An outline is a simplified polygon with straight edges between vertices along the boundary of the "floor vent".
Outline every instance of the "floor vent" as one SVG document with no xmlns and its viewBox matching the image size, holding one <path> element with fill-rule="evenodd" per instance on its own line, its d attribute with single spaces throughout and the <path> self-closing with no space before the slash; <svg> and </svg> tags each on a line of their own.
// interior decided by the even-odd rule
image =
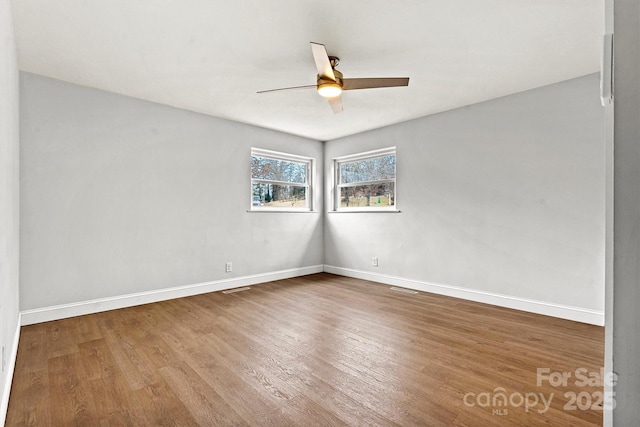
<svg viewBox="0 0 640 427">
<path fill-rule="evenodd" d="M 242 288 L 238 288 L 226 290 L 221 293 L 226 294 L 227 294 L 239 292 L 248 290 L 252 289 L 249 287 L 240 287 Z"/>
<path fill-rule="evenodd" d="M 401 292 L 409 294 L 416 294 L 419 292 L 408 289 L 395 287 L 391 287 L 390 289 L 392 290 Z"/>
</svg>

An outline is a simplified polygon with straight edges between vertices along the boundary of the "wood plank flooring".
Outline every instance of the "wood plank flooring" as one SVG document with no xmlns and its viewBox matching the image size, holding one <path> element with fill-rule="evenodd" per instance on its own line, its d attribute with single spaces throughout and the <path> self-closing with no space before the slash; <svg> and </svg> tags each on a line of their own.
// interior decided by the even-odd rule
<svg viewBox="0 0 640 427">
<path fill-rule="evenodd" d="M 245 292 L 208 294 L 23 327 L 7 417 L 7 426 L 35 425 L 40 426 L 316 426 L 602 426 L 602 411 L 597 404 L 602 388 L 597 384 L 583 385 L 575 373 L 598 374 L 603 364 L 604 328 L 424 293 L 412 295 L 390 290 L 388 286 L 327 274 L 319 274 L 258 285 Z M 544 380 L 538 385 L 537 368 L 546 369 L 553 380 L 566 371 L 571 374 L 565 385 Z"/>
</svg>

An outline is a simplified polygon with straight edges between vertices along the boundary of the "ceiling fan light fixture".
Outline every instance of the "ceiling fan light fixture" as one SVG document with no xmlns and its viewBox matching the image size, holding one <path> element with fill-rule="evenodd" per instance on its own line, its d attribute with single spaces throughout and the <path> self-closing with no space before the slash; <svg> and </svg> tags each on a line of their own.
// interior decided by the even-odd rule
<svg viewBox="0 0 640 427">
<path fill-rule="evenodd" d="M 408 86 L 409 81 L 408 77 L 357 78 L 344 79 L 342 73 L 335 68 L 339 63 L 339 58 L 327 54 L 326 47 L 322 44 L 311 42 L 312 55 L 317 69 L 317 76 L 316 85 L 310 85 L 268 90 L 257 92 L 259 93 L 272 92 L 284 90 L 305 89 L 311 89 L 315 87 L 319 95 L 326 98 L 335 115 L 342 112 L 343 108 L 341 95 L 344 90 L 349 90 L 392 87 L 404 86 Z"/>
<path fill-rule="evenodd" d="M 343 89 L 338 83 L 334 82 L 327 82 L 318 84 L 317 88 L 317 92 L 323 97 L 328 98 L 335 97 L 341 95 Z"/>
</svg>

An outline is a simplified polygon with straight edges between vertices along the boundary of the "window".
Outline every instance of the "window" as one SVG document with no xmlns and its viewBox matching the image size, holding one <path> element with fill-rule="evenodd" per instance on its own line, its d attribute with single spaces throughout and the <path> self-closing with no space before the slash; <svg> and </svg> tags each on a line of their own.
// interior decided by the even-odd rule
<svg viewBox="0 0 640 427">
<path fill-rule="evenodd" d="M 396 182 L 396 149 L 393 147 L 334 159 L 335 180 L 334 193 L 335 197 L 334 206 L 334 211 L 375 211 L 396 210 L 396 196 L 395 192 Z"/>
<path fill-rule="evenodd" d="M 311 201 L 311 180 L 313 163 L 311 158 L 265 150 L 252 148 L 251 153 L 251 210 L 282 211 L 290 210 L 301 211 L 308 211 L 312 210 Z"/>
</svg>

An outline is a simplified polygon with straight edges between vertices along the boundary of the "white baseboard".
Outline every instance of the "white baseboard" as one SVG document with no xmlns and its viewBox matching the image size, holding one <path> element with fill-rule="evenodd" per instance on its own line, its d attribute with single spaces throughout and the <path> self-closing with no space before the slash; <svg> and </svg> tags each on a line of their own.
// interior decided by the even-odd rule
<svg viewBox="0 0 640 427">
<path fill-rule="evenodd" d="M 144 304 L 205 293 L 218 291 L 322 272 L 323 271 L 334 274 L 357 278 L 415 290 L 444 295 L 509 308 L 581 322 L 600 326 L 604 326 L 604 313 L 600 311 L 492 293 L 459 287 L 404 278 L 327 265 L 316 265 L 234 278 L 119 296 L 21 311 L 21 325 L 27 325 Z M 17 351 L 17 342 L 14 349 Z"/>
<path fill-rule="evenodd" d="M 20 333 L 21 324 L 20 313 L 18 316 L 18 320 L 11 349 L 11 353 L 9 356 L 6 374 L 6 382 L 5 382 L 0 401 L 0 425 L 5 425 L 12 382 L 15 369 Z"/>
<path fill-rule="evenodd" d="M 240 287 L 323 272 L 323 265 L 310 266 L 252 275 L 163 289 L 92 300 L 22 311 L 21 313 L 22 325 L 27 325 L 100 312 L 167 300 Z"/>
<path fill-rule="evenodd" d="M 407 279 L 386 275 L 339 267 L 324 265 L 324 271 L 329 273 L 367 280 L 380 283 L 426 292 L 443 295 L 529 312 L 600 326 L 604 326 L 604 312 L 588 309 L 504 295 L 447 285 Z"/>
</svg>

